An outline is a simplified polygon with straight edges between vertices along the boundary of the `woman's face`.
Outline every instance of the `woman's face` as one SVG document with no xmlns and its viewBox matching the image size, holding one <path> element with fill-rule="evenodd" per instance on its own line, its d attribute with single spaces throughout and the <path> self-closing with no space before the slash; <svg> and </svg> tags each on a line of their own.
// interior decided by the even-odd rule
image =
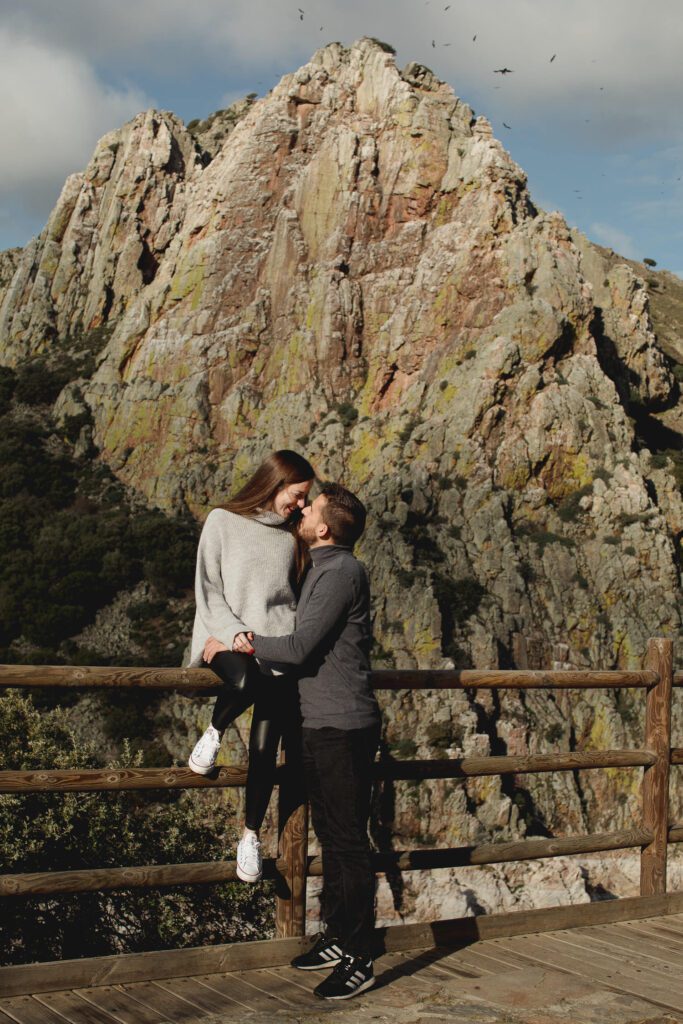
<svg viewBox="0 0 683 1024">
<path fill-rule="evenodd" d="M 278 492 L 273 500 L 273 512 L 287 519 L 297 508 L 303 509 L 306 504 L 308 494 L 314 481 L 310 480 L 302 482 L 290 484 Z"/>
</svg>

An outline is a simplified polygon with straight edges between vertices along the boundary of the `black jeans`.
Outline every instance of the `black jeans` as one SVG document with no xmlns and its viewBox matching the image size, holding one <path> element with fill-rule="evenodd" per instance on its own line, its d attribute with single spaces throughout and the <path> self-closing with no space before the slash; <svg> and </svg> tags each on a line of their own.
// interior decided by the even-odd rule
<svg viewBox="0 0 683 1024">
<path fill-rule="evenodd" d="M 372 784 L 372 767 L 380 736 L 380 723 L 363 729 L 345 730 L 330 727 L 302 730 L 303 764 L 314 829 L 321 846 L 323 866 L 322 915 L 327 936 L 338 938 L 344 950 L 354 955 L 372 956 L 373 948 L 375 879 L 367 830 Z"/>
<path fill-rule="evenodd" d="M 288 676 L 266 676 L 260 673 L 256 664 L 251 661 L 241 682 L 234 682 L 234 670 L 230 670 L 230 660 L 220 651 L 214 657 L 209 666 L 223 681 L 225 685 L 218 695 L 212 717 L 212 726 L 221 731 L 253 703 L 254 707 L 249 743 L 248 775 L 246 787 L 246 808 L 245 823 L 247 828 L 258 831 L 262 825 L 274 785 L 278 747 L 281 738 L 286 749 L 288 766 L 300 762 L 301 731 L 298 695 L 296 681 Z"/>
</svg>

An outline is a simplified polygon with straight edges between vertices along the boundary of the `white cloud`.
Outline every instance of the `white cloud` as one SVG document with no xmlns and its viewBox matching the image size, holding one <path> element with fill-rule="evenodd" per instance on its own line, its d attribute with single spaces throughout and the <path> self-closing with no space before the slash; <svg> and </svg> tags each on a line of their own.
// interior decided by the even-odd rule
<svg viewBox="0 0 683 1024">
<path fill-rule="evenodd" d="M 424 3 L 407 0 L 229 0 L 129 0 L 72 0 L 67 4 L 46 0 L 25 0 L 4 18 L 37 38 L 118 68 L 135 69 L 143 60 L 146 71 L 161 76 L 200 75 L 207 66 L 233 75 L 260 77 L 266 71 L 292 71 L 322 45 L 336 38 L 347 45 L 362 35 L 374 35 L 398 47 L 399 64 L 413 59 L 427 64 L 468 101 L 475 95 L 493 117 L 521 121 L 558 119 L 589 148 L 604 148 L 619 139 L 680 137 L 681 53 L 683 49 L 683 12 L 679 0 L 599 0 L 485 0 L 456 0 L 447 12 L 441 0 Z M 511 75 L 494 75 L 494 69 L 504 66 L 514 69 Z M 306 12 L 300 21 L 298 6 Z"/>
<path fill-rule="evenodd" d="M 598 242 L 612 249 L 619 254 L 628 258 L 635 259 L 639 258 L 632 238 L 624 232 L 607 224 L 598 222 L 593 222 L 590 227 L 592 235 Z"/>
<path fill-rule="evenodd" d="M 149 100 L 138 88 L 130 87 L 115 89 L 103 83 L 85 58 L 50 47 L 44 42 L 28 39 L 6 28 L 0 27 L 0 129 L 3 145 L 0 149 L 0 202 L 17 201 L 30 213 L 41 212 L 46 216 L 60 190 L 66 175 L 85 166 L 99 137 L 151 104 Z"/>
</svg>

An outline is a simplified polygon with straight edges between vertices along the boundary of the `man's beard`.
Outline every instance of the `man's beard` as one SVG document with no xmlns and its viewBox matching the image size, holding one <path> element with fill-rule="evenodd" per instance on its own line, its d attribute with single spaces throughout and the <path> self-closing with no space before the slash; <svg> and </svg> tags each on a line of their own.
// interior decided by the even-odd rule
<svg viewBox="0 0 683 1024">
<path fill-rule="evenodd" d="M 302 517 L 297 527 L 297 532 L 300 539 L 309 546 L 315 541 L 315 535 L 314 530 L 310 535 L 307 530 L 308 523 L 306 517 Z"/>
</svg>

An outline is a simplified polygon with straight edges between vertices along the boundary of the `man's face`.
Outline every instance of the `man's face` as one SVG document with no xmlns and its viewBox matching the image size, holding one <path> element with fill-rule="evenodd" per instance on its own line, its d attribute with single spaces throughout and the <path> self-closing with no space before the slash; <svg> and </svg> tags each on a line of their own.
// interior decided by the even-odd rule
<svg viewBox="0 0 683 1024">
<path fill-rule="evenodd" d="M 322 516 L 322 511 L 327 500 L 324 494 L 319 494 L 310 505 L 306 506 L 302 509 L 302 517 L 299 523 L 298 530 L 300 536 L 309 546 L 315 543 L 319 539 L 318 527 L 324 524 Z"/>
</svg>

